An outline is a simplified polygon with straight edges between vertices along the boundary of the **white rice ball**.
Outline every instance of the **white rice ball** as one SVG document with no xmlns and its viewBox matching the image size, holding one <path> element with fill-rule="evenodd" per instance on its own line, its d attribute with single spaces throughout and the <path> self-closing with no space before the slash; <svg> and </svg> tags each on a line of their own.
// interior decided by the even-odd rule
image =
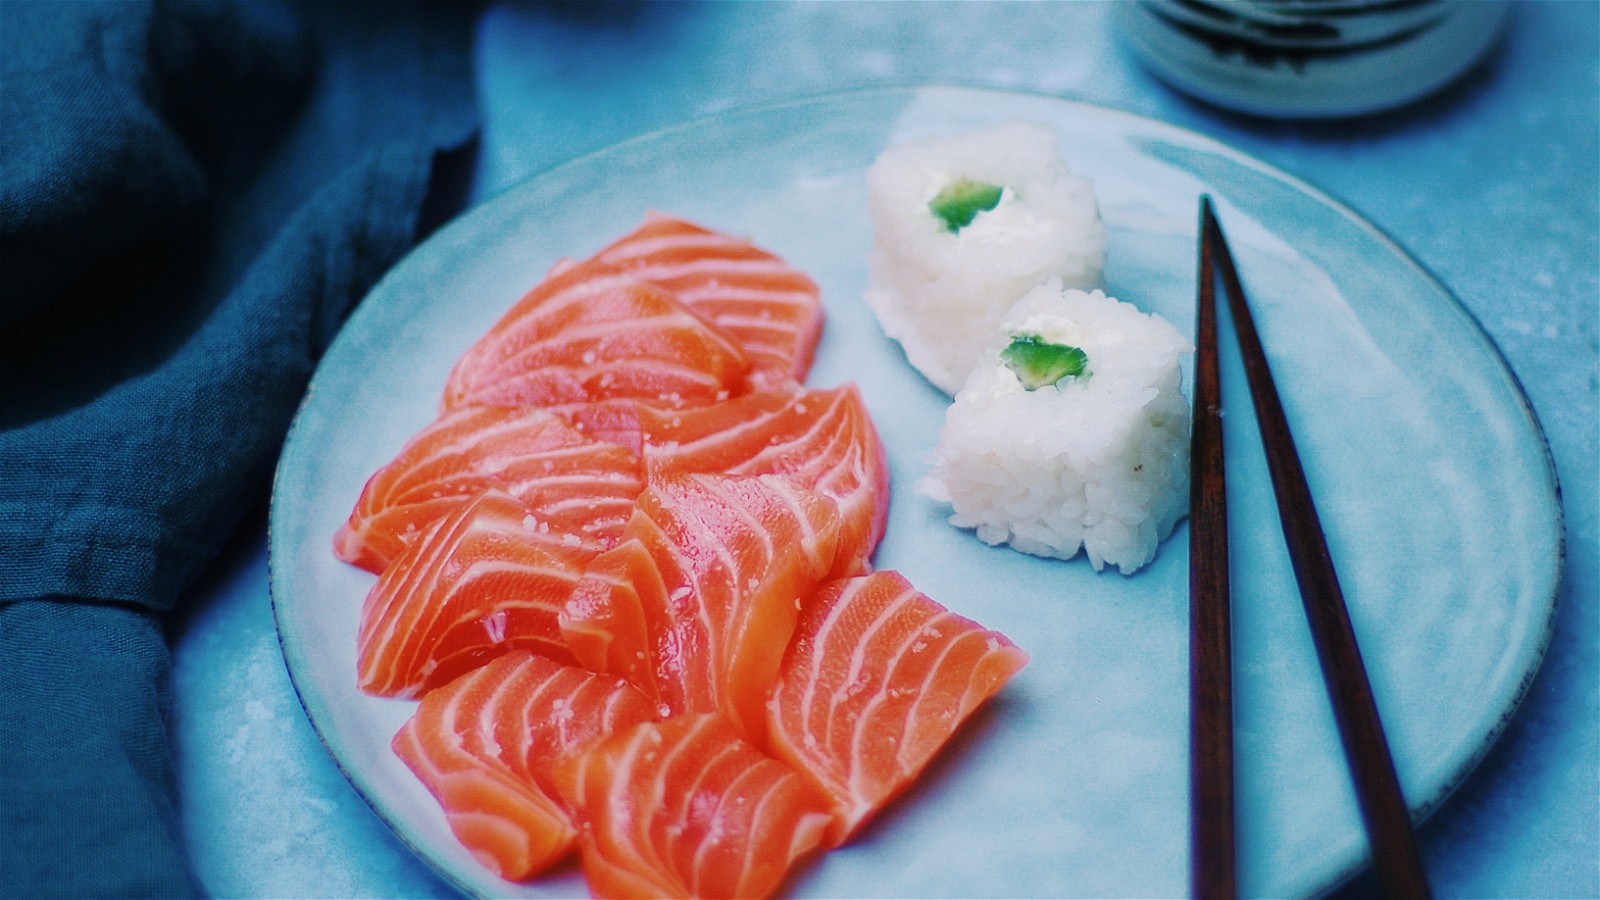
<svg viewBox="0 0 1600 900">
<path fill-rule="evenodd" d="M 1097 571 L 1111 564 L 1127 575 L 1146 565 L 1186 511 L 1188 498 L 1190 407 L 1181 392 L 1179 357 L 1193 348 L 1170 323 L 1097 291 L 1087 293 L 1052 282 L 1026 293 L 1003 323 L 1003 333 L 1078 347 L 1086 354 L 1086 372 L 1031 391 L 993 350 L 956 395 L 943 424 L 931 473 L 918 486 L 924 493 L 953 506 L 952 525 L 974 529 L 979 539 L 1040 556 L 1068 559 L 1083 551 Z"/>
<path fill-rule="evenodd" d="M 1090 181 L 1072 174 L 1062 160 L 1054 133 L 1034 124 L 1018 123 L 961 135 L 893 146 L 884 151 L 867 172 L 868 203 L 875 234 L 865 298 L 886 334 L 900 342 L 910 362 L 932 383 L 953 395 L 987 350 L 996 348 L 1003 316 L 1025 292 L 1055 276 L 1067 287 L 1089 289 L 1100 285 L 1106 239 Z M 929 207 L 942 190 L 963 179 L 1003 188 L 998 203 L 955 231 Z"/>
</svg>

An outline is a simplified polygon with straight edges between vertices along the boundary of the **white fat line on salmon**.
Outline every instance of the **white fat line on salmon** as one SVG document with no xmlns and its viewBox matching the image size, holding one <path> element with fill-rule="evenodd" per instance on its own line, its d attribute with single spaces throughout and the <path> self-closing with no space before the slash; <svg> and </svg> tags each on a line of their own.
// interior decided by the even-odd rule
<svg viewBox="0 0 1600 900">
<path fill-rule="evenodd" d="M 623 261 L 638 264 L 656 256 L 680 253 L 719 254 L 726 255 L 725 251 L 768 253 L 746 240 L 729 235 L 695 230 L 675 232 L 647 237 L 634 236 L 600 253 L 600 260 L 613 265 L 621 265 Z"/>
<path fill-rule="evenodd" d="M 746 279 L 759 278 L 781 279 L 798 283 L 809 283 L 811 279 L 792 267 L 775 258 L 715 256 L 703 256 L 693 260 L 666 262 L 640 261 L 625 268 L 642 280 L 660 284 L 689 279 L 699 282 L 726 277 L 730 283 L 716 285 L 731 293 L 745 290 Z"/>
</svg>

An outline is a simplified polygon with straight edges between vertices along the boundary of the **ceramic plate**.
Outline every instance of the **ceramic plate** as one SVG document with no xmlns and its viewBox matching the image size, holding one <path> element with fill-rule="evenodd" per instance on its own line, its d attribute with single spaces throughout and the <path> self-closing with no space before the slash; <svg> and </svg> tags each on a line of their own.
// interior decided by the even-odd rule
<svg viewBox="0 0 1600 900">
<path fill-rule="evenodd" d="M 916 492 L 948 400 L 911 370 L 860 301 L 871 239 L 862 173 L 888 144 L 1023 119 L 1054 129 L 1071 168 L 1093 179 L 1108 231 L 1107 292 L 1164 316 L 1192 335 L 1198 194 L 1214 197 L 1242 271 L 1321 510 L 1407 796 L 1420 817 L 1441 803 L 1494 741 L 1537 668 L 1547 641 L 1562 558 L 1560 513 L 1552 464 L 1525 397 L 1494 346 L 1448 291 L 1373 226 L 1303 183 L 1200 135 L 1114 111 L 1038 96 L 947 87 L 849 94 L 725 114 L 632 140 L 549 171 L 472 210 L 405 258 L 366 298 L 321 364 L 283 453 L 270 515 L 271 588 L 286 664 L 312 723 L 346 775 L 402 840 L 468 894 L 572 897 L 586 892 L 575 865 L 530 886 L 494 879 L 454 841 L 436 804 L 387 747 L 414 704 L 363 696 L 354 689 L 354 644 L 360 605 L 374 578 L 334 559 L 329 543 L 369 475 L 432 417 L 450 364 L 561 256 L 584 256 L 632 228 L 651 207 L 752 237 L 812 275 L 822 287 L 827 323 L 810 384 L 858 383 L 887 445 L 894 493 L 887 536 L 876 558 L 946 605 L 1010 636 L 1033 655 L 1031 664 L 955 738 L 916 787 L 852 844 L 806 865 L 784 889 L 797 896 L 1178 896 L 1187 892 L 1186 528 L 1181 525 L 1150 566 L 1131 577 L 989 547 L 945 523 L 946 510 Z M 1280 534 L 1237 353 L 1225 353 L 1224 381 L 1234 554 L 1240 880 L 1245 895 L 1305 896 L 1331 889 L 1366 861 L 1364 837 Z"/>
</svg>

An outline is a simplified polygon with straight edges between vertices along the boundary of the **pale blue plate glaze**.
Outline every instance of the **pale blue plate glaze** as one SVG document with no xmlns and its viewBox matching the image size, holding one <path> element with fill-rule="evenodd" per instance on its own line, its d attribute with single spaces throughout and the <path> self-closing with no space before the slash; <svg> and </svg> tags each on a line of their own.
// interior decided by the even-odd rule
<svg viewBox="0 0 1600 900">
<path fill-rule="evenodd" d="M 1109 234 L 1107 289 L 1192 331 L 1198 194 L 1215 198 L 1246 282 L 1317 497 L 1408 798 L 1420 817 L 1443 801 L 1499 734 L 1537 668 L 1547 642 L 1563 555 L 1556 477 L 1537 422 L 1495 347 L 1444 287 L 1363 219 L 1291 177 L 1194 133 L 1114 111 L 1039 96 L 948 88 L 848 94 L 727 114 L 639 138 L 554 169 L 473 210 L 412 253 L 373 290 L 325 357 L 286 445 L 274 491 L 270 529 L 271 589 L 285 660 L 311 721 L 344 772 L 399 837 L 467 893 L 566 897 L 586 893 L 575 866 L 527 887 L 495 880 L 457 845 L 432 799 L 387 749 L 413 704 L 365 697 L 353 687 L 358 610 L 373 577 L 335 561 L 329 543 L 367 477 L 433 416 L 449 365 L 559 257 L 587 255 L 657 208 L 755 238 L 819 281 L 828 317 L 811 384 L 859 383 L 887 445 L 893 476 L 893 510 L 877 565 L 900 570 L 935 599 L 1009 635 L 1032 654 L 1032 663 L 963 731 L 914 789 L 853 844 L 806 865 L 786 889 L 797 896 L 1178 896 L 1187 892 L 1186 541 L 1182 525 L 1148 568 L 1130 577 L 988 547 L 944 522 L 945 510 L 911 490 L 934 443 L 947 399 L 910 369 L 860 301 L 870 240 L 862 173 L 889 142 L 1026 118 L 1058 131 L 1069 166 L 1094 180 Z M 1240 367 L 1227 351 L 1224 380 L 1233 533 L 1241 882 L 1245 895 L 1310 896 L 1336 885 L 1365 862 L 1365 845 L 1311 644 L 1282 545 Z"/>
</svg>

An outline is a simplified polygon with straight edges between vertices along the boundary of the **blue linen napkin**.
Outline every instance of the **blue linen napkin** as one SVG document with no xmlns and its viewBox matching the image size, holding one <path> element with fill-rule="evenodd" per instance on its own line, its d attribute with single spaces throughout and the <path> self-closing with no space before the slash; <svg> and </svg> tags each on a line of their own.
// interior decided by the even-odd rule
<svg viewBox="0 0 1600 900">
<path fill-rule="evenodd" d="M 0 3 L 0 685 L 0 896 L 187 896 L 202 892 L 182 858 L 164 716 L 169 659 L 160 624 L 243 518 L 262 504 L 276 453 L 317 358 L 366 289 L 435 222 L 450 174 L 460 176 L 476 123 L 471 87 L 471 43 L 477 8 L 468 4 L 120 0 L 72 3 Z"/>
</svg>

